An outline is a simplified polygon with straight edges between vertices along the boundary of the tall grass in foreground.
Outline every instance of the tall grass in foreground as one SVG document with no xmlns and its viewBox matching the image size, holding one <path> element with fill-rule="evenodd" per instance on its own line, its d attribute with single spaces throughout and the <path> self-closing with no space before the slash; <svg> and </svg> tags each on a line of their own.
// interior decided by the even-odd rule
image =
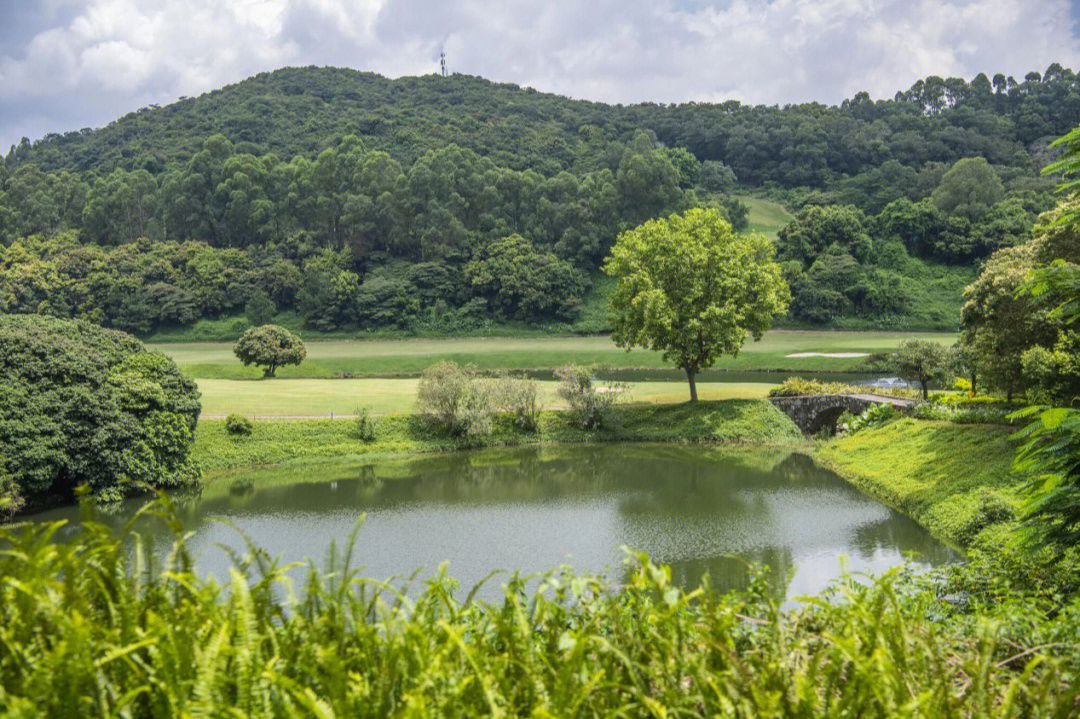
<svg viewBox="0 0 1080 719">
<path fill-rule="evenodd" d="M 560 571 L 542 577 L 539 588 L 512 575 L 498 604 L 454 599 L 455 582 L 440 573 L 408 597 L 385 584 L 366 581 L 350 566 L 351 550 L 331 557 L 327 572 L 309 567 L 302 587 L 294 588 L 285 570 L 255 548 L 240 558 L 224 586 L 195 575 L 180 524 L 165 501 L 149 508 L 175 529 L 177 545 L 159 567 L 134 533 L 135 519 L 117 534 L 91 519 L 72 541 L 55 542 L 58 525 L 29 525 L 0 532 L 0 714 L 6 717 L 173 716 L 651 716 L 1067 716 L 1076 713 L 1077 686 L 1071 665 L 1048 654 L 1048 648 L 1009 646 L 993 622 L 977 622 L 969 633 L 954 633 L 928 616 L 943 611 L 931 593 L 899 591 L 895 574 L 867 586 L 846 585 L 840 601 L 812 601 L 796 611 L 780 612 L 761 576 L 743 593 L 719 595 L 704 586 L 688 593 L 672 585 L 668 570 L 632 555 L 623 586 L 615 591 L 598 579 Z"/>
</svg>

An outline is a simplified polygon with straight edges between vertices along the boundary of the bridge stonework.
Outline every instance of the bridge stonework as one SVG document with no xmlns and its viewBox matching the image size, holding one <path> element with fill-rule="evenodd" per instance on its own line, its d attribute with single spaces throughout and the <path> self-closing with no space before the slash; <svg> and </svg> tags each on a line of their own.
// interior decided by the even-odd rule
<svg viewBox="0 0 1080 719">
<path fill-rule="evenodd" d="M 817 434 L 823 427 L 835 427 L 838 418 L 846 411 L 854 415 L 860 414 L 873 405 L 888 404 L 903 412 L 908 410 L 916 401 L 913 400 L 869 393 L 859 394 L 832 394 L 771 397 L 770 401 L 789 416 L 798 427 L 807 435 Z"/>
</svg>

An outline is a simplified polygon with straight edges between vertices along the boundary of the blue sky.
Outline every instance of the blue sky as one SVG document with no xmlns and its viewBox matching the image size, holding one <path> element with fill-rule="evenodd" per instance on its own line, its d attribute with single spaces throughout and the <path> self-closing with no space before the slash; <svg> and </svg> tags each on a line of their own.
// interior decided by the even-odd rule
<svg viewBox="0 0 1080 719">
<path fill-rule="evenodd" d="M 434 72 L 440 48 L 445 49 L 453 70 L 573 96 L 612 102 L 737 100 L 780 104 L 810 100 L 834 103 L 863 89 L 883 98 L 929 74 L 971 76 L 981 71 L 1022 75 L 1055 62 L 1080 70 L 1080 1 L 1056 0 L 612 0 L 524 2 L 515 0 L 99 0 L 0 0 L 0 149 L 23 138 L 100 125 L 137 108 L 204 92 L 266 70 L 292 65 L 339 65 L 395 76 Z"/>
</svg>

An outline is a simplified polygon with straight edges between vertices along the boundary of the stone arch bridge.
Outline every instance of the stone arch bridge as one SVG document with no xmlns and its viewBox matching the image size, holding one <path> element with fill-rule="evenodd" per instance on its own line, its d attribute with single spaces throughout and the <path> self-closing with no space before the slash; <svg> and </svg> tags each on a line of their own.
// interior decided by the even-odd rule
<svg viewBox="0 0 1080 719">
<path fill-rule="evenodd" d="M 902 412 L 907 411 L 917 401 L 891 396 L 868 393 L 834 394 L 785 396 L 771 397 L 770 401 L 789 416 L 806 435 L 815 435 L 824 427 L 834 428 L 840 416 L 846 411 L 854 415 L 860 414 L 871 406 L 887 403 Z"/>
</svg>

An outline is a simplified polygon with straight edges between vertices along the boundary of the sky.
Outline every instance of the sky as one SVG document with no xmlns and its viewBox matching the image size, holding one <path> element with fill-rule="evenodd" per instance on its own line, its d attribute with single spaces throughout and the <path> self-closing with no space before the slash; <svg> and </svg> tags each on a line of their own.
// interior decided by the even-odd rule
<svg viewBox="0 0 1080 719">
<path fill-rule="evenodd" d="M 784 104 L 812 100 L 835 103 L 860 91 L 885 98 L 929 75 L 972 77 L 979 72 L 1022 75 L 1055 62 L 1080 70 L 1080 0 L 548 0 L 532 2 L 505 0 L 0 0 L 0 149 L 0 153 L 24 136 L 36 141 L 45 134 L 100 126 L 130 111 L 199 94 L 281 66 L 340 65 L 394 77 L 436 72 L 440 51 L 445 51 L 450 70 L 580 98 L 619 103 L 741 100 L 752 103 Z"/>
</svg>

